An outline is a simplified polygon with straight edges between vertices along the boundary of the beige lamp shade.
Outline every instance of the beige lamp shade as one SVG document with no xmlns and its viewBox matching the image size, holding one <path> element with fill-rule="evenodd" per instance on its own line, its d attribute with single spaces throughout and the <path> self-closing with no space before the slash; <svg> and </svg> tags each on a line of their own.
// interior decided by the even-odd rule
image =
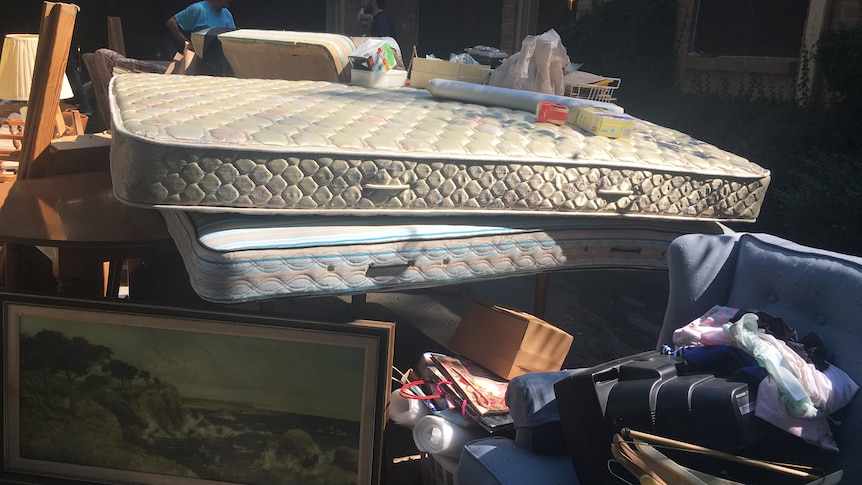
<svg viewBox="0 0 862 485">
<path fill-rule="evenodd" d="M 35 63 L 38 40 L 38 34 L 7 34 L 4 40 L 0 60 L 0 99 L 19 101 L 28 101 Z M 68 99 L 74 96 L 70 83 L 64 73 L 63 82 L 59 99 Z"/>
</svg>

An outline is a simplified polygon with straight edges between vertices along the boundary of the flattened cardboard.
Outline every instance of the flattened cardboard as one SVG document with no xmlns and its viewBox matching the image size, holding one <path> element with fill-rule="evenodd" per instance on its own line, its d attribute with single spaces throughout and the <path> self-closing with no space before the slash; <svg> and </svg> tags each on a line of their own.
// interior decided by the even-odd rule
<svg viewBox="0 0 862 485">
<path fill-rule="evenodd" d="M 436 78 L 481 84 L 485 84 L 491 71 L 490 67 L 486 66 L 457 63 L 441 60 L 434 60 L 417 57 L 414 57 L 411 74 L 411 86 L 419 88 L 427 88 L 430 80 Z"/>
</svg>

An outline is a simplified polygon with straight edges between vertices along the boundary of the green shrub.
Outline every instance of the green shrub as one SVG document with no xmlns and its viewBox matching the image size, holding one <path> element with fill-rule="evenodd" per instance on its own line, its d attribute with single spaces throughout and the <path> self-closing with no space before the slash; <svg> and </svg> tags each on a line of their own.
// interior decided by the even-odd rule
<svg viewBox="0 0 862 485">
<path fill-rule="evenodd" d="M 622 78 L 622 83 L 618 93 L 621 104 L 631 107 L 648 102 L 652 99 L 669 95 L 673 91 L 675 62 L 674 46 L 676 31 L 676 0 L 611 0 L 597 3 L 593 9 L 571 25 L 561 28 L 559 32 L 572 62 L 584 64 L 582 70 L 606 76 Z"/>
<path fill-rule="evenodd" d="M 860 243 L 862 236 L 862 188 L 858 183 L 862 178 L 862 166 L 858 156 L 832 153 L 812 154 L 808 153 L 792 159 L 785 169 L 774 172 L 772 184 L 767 192 L 767 202 L 764 206 L 761 216 L 755 226 L 757 230 L 777 234 L 800 243 L 853 254 L 862 254 Z M 750 230 L 739 226 L 738 230 Z"/>
<path fill-rule="evenodd" d="M 821 73 L 826 81 L 829 88 L 844 99 L 846 103 L 856 109 L 862 106 L 862 92 L 860 92 L 860 80 L 862 80 L 862 25 L 854 29 L 830 31 L 823 34 L 817 44 L 814 56 Z"/>
</svg>

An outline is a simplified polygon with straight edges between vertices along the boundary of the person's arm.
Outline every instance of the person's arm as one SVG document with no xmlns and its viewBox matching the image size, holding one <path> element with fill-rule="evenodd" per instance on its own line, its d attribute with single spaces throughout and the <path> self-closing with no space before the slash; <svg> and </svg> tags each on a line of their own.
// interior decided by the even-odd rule
<svg viewBox="0 0 862 485">
<path fill-rule="evenodd" d="M 184 45 L 189 40 L 179 26 L 175 16 L 171 16 L 166 23 L 167 28 L 180 45 Z"/>
</svg>

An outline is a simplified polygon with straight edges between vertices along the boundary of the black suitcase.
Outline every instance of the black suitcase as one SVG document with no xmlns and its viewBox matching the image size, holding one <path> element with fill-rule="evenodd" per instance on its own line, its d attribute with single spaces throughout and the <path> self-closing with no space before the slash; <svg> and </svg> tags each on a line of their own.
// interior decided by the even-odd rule
<svg viewBox="0 0 862 485">
<path fill-rule="evenodd" d="M 608 472 L 608 461 L 612 459 L 611 448 L 612 436 L 624 427 L 728 452 L 743 448 L 756 441 L 759 433 L 754 411 L 755 397 L 746 383 L 731 381 L 708 374 L 687 374 L 683 359 L 650 351 L 615 360 L 590 368 L 559 381 L 554 386 L 561 424 L 579 481 L 583 484 L 616 484 L 621 483 Z"/>
</svg>

